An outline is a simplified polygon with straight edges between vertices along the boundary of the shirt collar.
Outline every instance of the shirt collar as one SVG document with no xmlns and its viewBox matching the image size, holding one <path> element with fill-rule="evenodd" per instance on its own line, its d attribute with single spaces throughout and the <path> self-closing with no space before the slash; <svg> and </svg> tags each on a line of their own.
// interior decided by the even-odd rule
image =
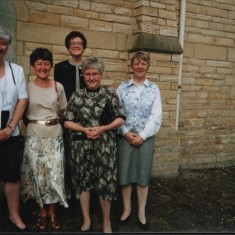
<svg viewBox="0 0 235 235">
<path fill-rule="evenodd" d="M 71 65 L 81 68 L 81 64 L 79 64 L 72 62 L 72 59 L 70 59 L 68 60 Z"/>
<path fill-rule="evenodd" d="M 147 78 L 147 76 L 143 83 L 147 88 L 149 86 L 149 82 Z M 133 76 L 131 80 L 130 79 L 128 85 L 127 86 L 135 85 L 133 78 Z"/>
</svg>

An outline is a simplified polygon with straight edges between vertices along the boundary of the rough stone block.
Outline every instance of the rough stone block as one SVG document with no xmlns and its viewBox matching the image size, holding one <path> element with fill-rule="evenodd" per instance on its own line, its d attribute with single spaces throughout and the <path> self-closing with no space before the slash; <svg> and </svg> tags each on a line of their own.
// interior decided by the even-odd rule
<svg viewBox="0 0 235 235">
<path fill-rule="evenodd" d="M 97 19 L 99 18 L 99 14 L 96 12 L 89 11 L 85 10 L 78 9 L 74 9 L 74 16 L 81 18 L 90 19 Z"/>
<path fill-rule="evenodd" d="M 29 16 L 29 12 L 26 6 L 25 2 L 20 1 L 16 0 L 13 1 L 16 9 L 17 15 L 17 19 L 19 19 L 21 21 L 28 21 Z"/>
<path fill-rule="evenodd" d="M 235 62 L 235 48 L 234 47 L 232 48 L 228 48 L 228 61 Z"/>
<path fill-rule="evenodd" d="M 131 25 L 121 24 L 117 23 L 113 23 L 113 32 L 118 33 L 126 34 L 130 34 L 132 33 L 132 29 Z"/>
<path fill-rule="evenodd" d="M 88 28 L 88 24 L 89 20 L 87 19 L 71 16 L 67 16 L 61 15 L 60 18 L 60 25 L 63 27 L 81 28 Z"/>
<path fill-rule="evenodd" d="M 105 58 L 118 59 L 119 57 L 119 52 L 117 51 L 111 51 L 98 49 L 94 49 L 93 52 L 96 56 L 103 58 Z"/>
<path fill-rule="evenodd" d="M 35 23 L 45 24 L 48 25 L 48 22 L 51 22 L 50 25 L 56 25 L 58 26 L 60 22 L 59 16 L 58 15 L 46 12 L 42 12 L 31 10 L 29 16 L 30 22 Z"/>
<path fill-rule="evenodd" d="M 227 48 L 219 46 L 215 46 L 199 44 L 195 44 L 195 58 L 199 59 L 216 60 L 222 60 L 226 61 L 227 55 Z"/>
<path fill-rule="evenodd" d="M 159 9 L 159 17 L 162 18 L 176 20 L 176 15 L 175 11 L 170 11 Z"/>
<path fill-rule="evenodd" d="M 91 2 L 91 10 L 95 12 L 110 14 L 112 13 L 113 7 L 112 5 L 108 4 L 103 4 L 99 3 Z"/>
<path fill-rule="evenodd" d="M 86 10 L 90 10 L 91 6 L 91 2 L 86 0 L 79 0 L 79 9 Z"/>
<path fill-rule="evenodd" d="M 43 12 L 47 11 L 47 5 L 39 2 L 34 2 L 26 1 L 26 6 L 29 7 L 27 8 L 32 10 L 45 11 Z"/>
<path fill-rule="evenodd" d="M 100 12 L 99 17 L 99 19 L 105 21 L 112 22 L 121 23 L 129 25 L 133 24 L 132 23 L 132 18 L 127 16 L 120 15 L 108 14 L 101 14 Z"/>
<path fill-rule="evenodd" d="M 48 5 L 47 7 L 47 11 L 53 13 L 67 15 L 73 15 L 73 9 L 71 8 L 60 6 Z"/>
<path fill-rule="evenodd" d="M 89 20 L 89 29 L 94 30 L 100 31 L 111 32 L 113 31 L 113 24 L 109 22 L 107 22 L 96 20 Z"/>
<path fill-rule="evenodd" d="M 180 54 L 182 53 L 182 49 L 180 44 L 177 38 L 171 37 L 162 36 L 158 35 L 142 33 L 137 33 L 139 34 L 135 34 L 128 38 L 128 52 L 132 52 L 140 50 L 154 52 L 166 53 L 173 54 Z"/>
<path fill-rule="evenodd" d="M 107 32 L 91 31 L 87 31 L 86 35 L 88 42 L 89 47 L 93 48 L 104 49 L 104 48 L 107 50 L 116 50 L 117 48 L 117 37 L 116 33 Z"/>
<path fill-rule="evenodd" d="M 55 5 L 64 6 L 73 8 L 77 8 L 79 6 L 78 2 L 79 4 L 79 0 L 61 0 L 63 1 L 59 0 L 53 0 L 55 1 Z"/>
</svg>

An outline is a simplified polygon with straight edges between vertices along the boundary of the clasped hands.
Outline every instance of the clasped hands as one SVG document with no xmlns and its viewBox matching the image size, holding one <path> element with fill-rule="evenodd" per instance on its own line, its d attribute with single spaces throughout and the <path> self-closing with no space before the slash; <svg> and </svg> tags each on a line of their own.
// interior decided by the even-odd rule
<svg viewBox="0 0 235 235">
<path fill-rule="evenodd" d="M 143 144 L 144 141 L 141 137 L 141 136 L 135 133 L 128 131 L 130 132 L 127 132 L 124 136 L 128 142 L 128 143 L 137 147 Z"/>
<path fill-rule="evenodd" d="M 86 136 L 90 139 L 96 139 L 100 138 L 100 136 L 104 131 L 105 133 L 105 128 L 102 126 L 96 126 L 98 127 L 94 127 L 84 128 L 84 132 Z"/>
</svg>

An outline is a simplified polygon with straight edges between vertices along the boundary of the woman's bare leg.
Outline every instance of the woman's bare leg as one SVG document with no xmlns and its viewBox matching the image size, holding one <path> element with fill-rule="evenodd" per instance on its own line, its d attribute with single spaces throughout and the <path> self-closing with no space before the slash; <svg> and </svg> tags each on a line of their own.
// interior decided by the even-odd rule
<svg viewBox="0 0 235 235">
<path fill-rule="evenodd" d="M 123 205 L 123 212 L 120 219 L 123 220 L 124 220 L 130 215 L 131 211 L 131 198 L 132 190 L 132 186 L 131 184 L 127 184 L 129 185 L 121 186 L 121 190 Z"/>
<path fill-rule="evenodd" d="M 7 201 L 9 214 L 9 218 L 13 224 L 15 224 L 18 228 L 22 229 L 26 228 L 26 226 L 24 222 L 22 220 L 20 216 L 19 208 L 20 198 L 20 181 L 12 183 L 13 182 L 6 182 L 4 185 L 4 193 Z"/>
<path fill-rule="evenodd" d="M 139 221 L 143 224 L 147 223 L 146 222 L 145 209 L 147 200 L 148 192 L 149 187 L 148 186 L 144 187 L 137 185 L 137 190 L 138 206 L 138 215 Z"/>
<path fill-rule="evenodd" d="M 100 199 L 100 203 L 103 215 L 103 232 L 106 233 L 112 233 L 111 223 L 110 218 L 111 202 L 112 201 L 104 200 Z"/>
<path fill-rule="evenodd" d="M 80 198 L 80 202 L 83 216 L 83 224 L 81 228 L 82 232 L 83 231 L 90 229 L 91 225 L 90 212 L 90 191 L 82 191 L 82 192 L 79 197 Z"/>
</svg>

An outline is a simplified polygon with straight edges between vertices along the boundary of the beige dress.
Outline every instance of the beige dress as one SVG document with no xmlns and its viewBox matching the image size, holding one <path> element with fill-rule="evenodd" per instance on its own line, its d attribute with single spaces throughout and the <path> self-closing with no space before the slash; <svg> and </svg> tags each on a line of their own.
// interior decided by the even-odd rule
<svg viewBox="0 0 235 235">
<path fill-rule="evenodd" d="M 26 130 L 25 146 L 22 167 L 21 173 L 22 193 L 23 202 L 33 198 L 39 205 L 41 207 L 46 204 L 59 203 L 65 207 L 68 207 L 65 194 L 64 179 L 64 147 L 62 135 L 62 128 L 60 124 L 58 124 L 51 126 L 40 124 L 29 123 Z M 26 116 L 30 120 L 48 120 L 58 118 L 59 111 L 65 109 L 67 104 L 66 98 L 63 87 L 60 83 L 57 83 L 57 92 L 54 86 L 47 88 L 43 88 L 39 87 L 32 82 L 28 85 L 29 105 Z"/>
</svg>

